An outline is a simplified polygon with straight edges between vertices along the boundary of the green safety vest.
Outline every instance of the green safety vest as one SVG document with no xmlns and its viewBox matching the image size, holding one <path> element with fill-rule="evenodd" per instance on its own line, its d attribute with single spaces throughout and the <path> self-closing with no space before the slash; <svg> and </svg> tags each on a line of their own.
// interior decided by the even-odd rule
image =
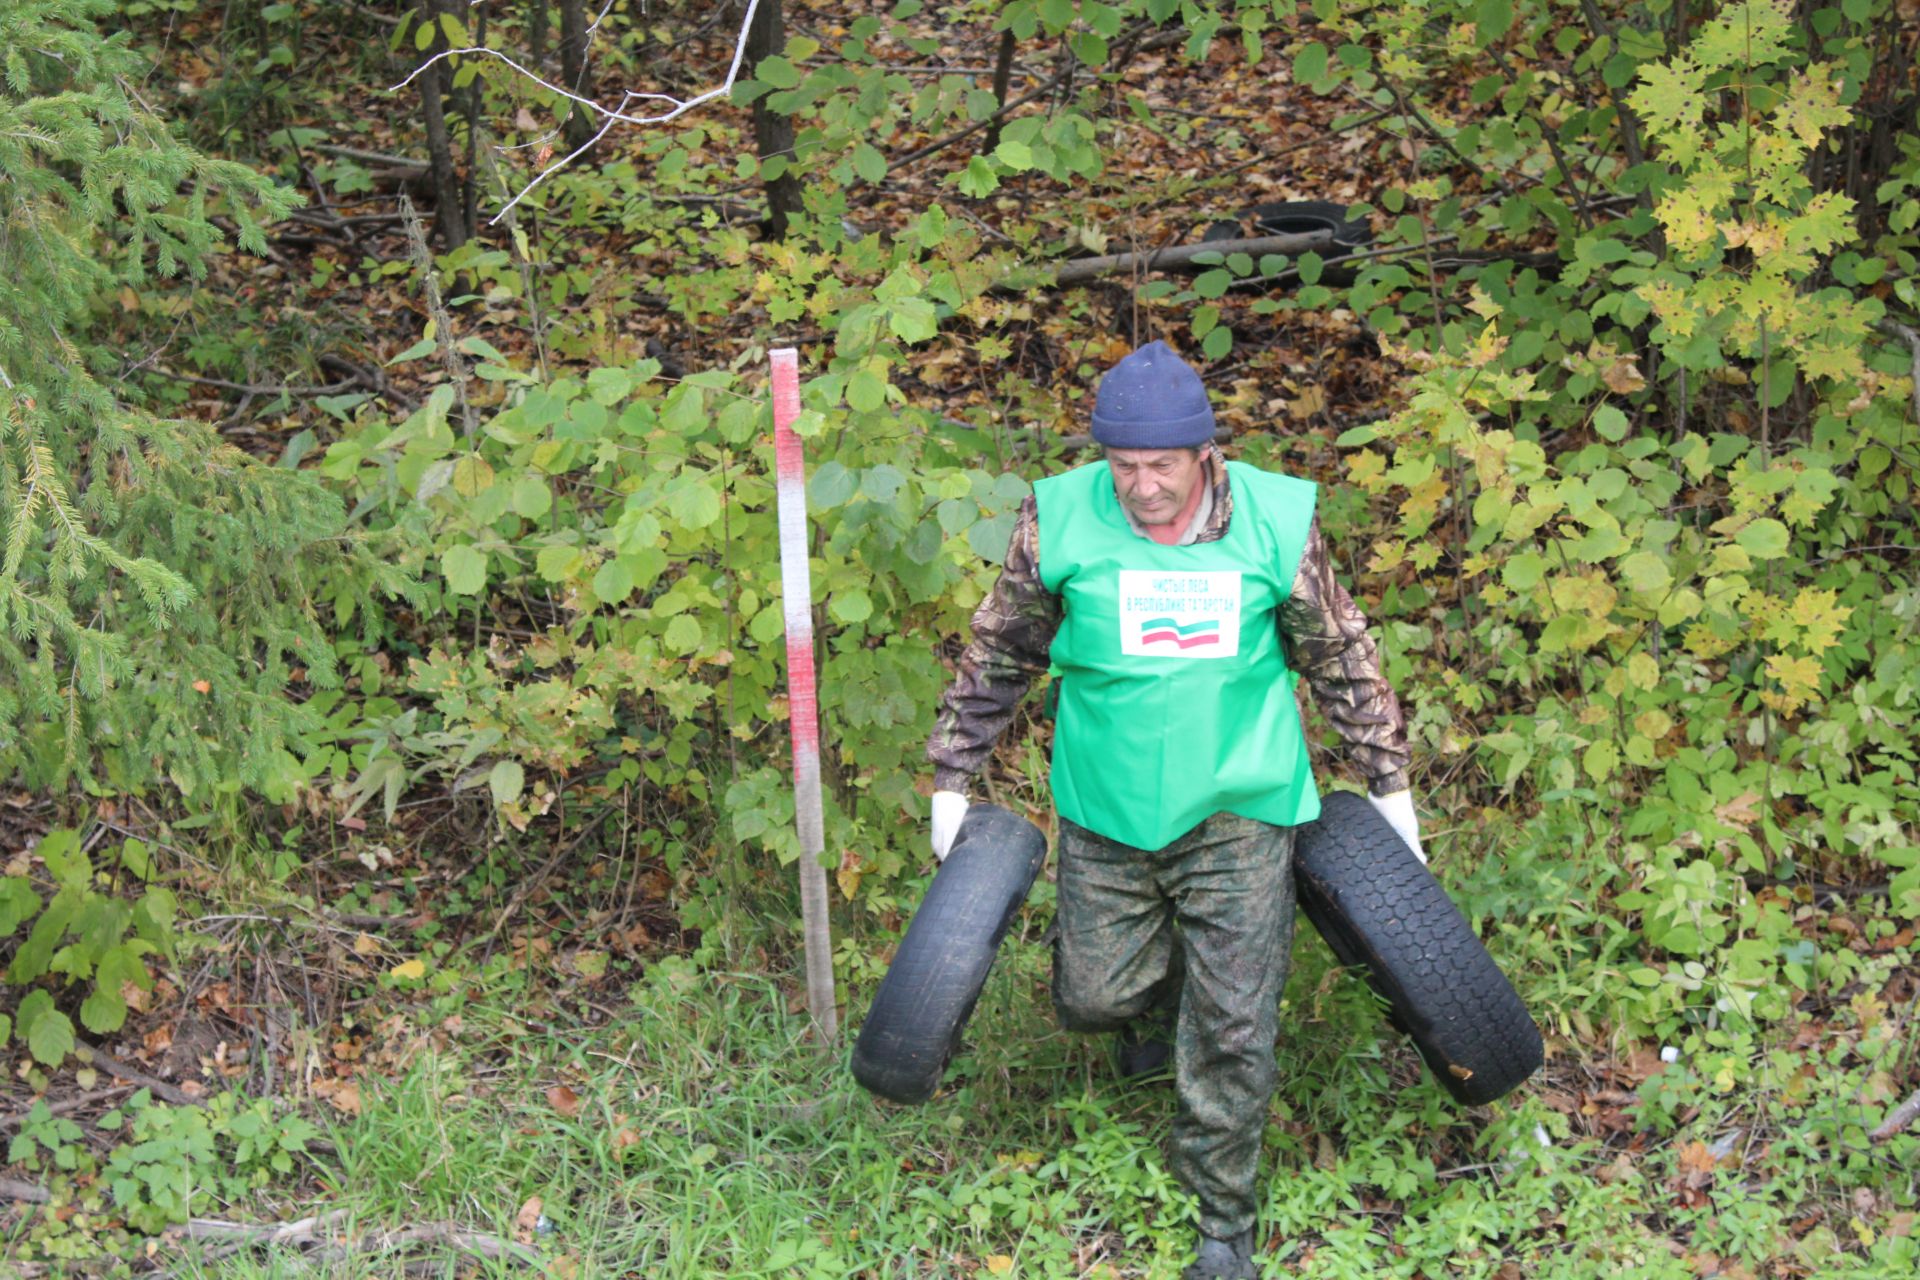
<svg viewBox="0 0 1920 1280">
<path fill-rule="evenodd" d="M 1064 602 L 1064 618 L 1049 651 L 1060 688 L 1050 782 L 1057 812 L 1087 829 L 1135 848 L 1156 851 L 1219 811 L 1289 827 L 1316 819 L 1321 810 L 1293 692 L 1297 677 L 1287 666 L 1277 630 L 1277 609 L 1289 596 L 1312 522 L 1317 485 L 1231 461 L 1227 465 L 1234 507 L 1225 537 L 1213 542 L 1163 547 L 1132 531 L 1105 463 L 1099 461 L 1035 483 L 1042 584 Z"/>
</svg>

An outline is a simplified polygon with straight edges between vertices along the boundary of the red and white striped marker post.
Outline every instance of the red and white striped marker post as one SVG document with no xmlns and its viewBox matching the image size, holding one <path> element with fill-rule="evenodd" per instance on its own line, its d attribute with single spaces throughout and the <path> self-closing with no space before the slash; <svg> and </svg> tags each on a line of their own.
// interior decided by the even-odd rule
<svg viewBox="0 0 1920 1280">
<path fill-rule="evenodd" d="M 821 856 L 825 844 L 820 782 L 816 675 L 814 661 L 803 453 L 801 442 L 791 427 L 800 412 L 796 351 L 789 347 L 770 351 L 775 439 L 778 519 L 789 688 L 789 714 L 793 761 L 797 828 L 801 847 L 799 867 L 809 1005 L 823 1044 L 837 1037 L 837 1014 L 829 931 L 827 882 Z"/>
</svg>

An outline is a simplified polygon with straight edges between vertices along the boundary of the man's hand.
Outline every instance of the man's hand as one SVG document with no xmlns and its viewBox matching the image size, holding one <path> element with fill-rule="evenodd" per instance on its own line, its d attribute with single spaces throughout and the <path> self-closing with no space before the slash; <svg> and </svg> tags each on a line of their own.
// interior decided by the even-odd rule
<svg viewBox="0 0 1920 1280">
<path fill-rule="evenodd" d="M 937 861 L 944 861 L 970 805 L 966 795 L 951 791 L 936 791 L 932 797 L 931 828 L 931 847 Z"/>
<path fill-rule="evenodd" d="M 1368 800 L 1407 845 L 1424 866 L 1427 862 L 1427 857 L 1420 842 L 1417 818 L 1411 791 L 1405 790 L 1382 796 L 1369 795 Z"/>
</svg>

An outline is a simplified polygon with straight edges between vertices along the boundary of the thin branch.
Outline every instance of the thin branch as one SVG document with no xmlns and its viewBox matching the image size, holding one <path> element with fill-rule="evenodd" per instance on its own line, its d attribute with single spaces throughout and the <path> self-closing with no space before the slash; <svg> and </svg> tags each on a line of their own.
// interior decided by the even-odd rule
<svg viewBox="0 0 1920 1280">
<path fill-rule="evenodd" d="M 551 175 L 591 149 L 617 122 L 643 125 L 666 122 L 717 97 L 732 92 L 745 52 L 747 37 L 759 0 L 748 0 L 726 78 L 720 86 L 685 101 L 668 94 L 625 91 L 617 108 L 609 109 L 595 101 L 551 83 L 500 51 L 479 47 L 444 50 L 430 57 L 388 92 L 398 92 L 435 63 L 456 55 L 493 57 L 545 89 L 604 117 L 603 125 L 587 142 L 540 172 L 488 222 L 493 225 Z M 655 115 L 630 115 L 625 112 L 632 103 L 652 101 L 674 103 L 671 109 Z"/>
<path fill-rule="evenodd" d="M 252 396 L 280 396 L 299 397 L 341 394 L 362 386 L 362 381 L 357 377 L 330 384 L 315 386 L 299 386 L 280 384 L 249 384 L 176 372 L 158 367 L 151 367 L 145 372 L 170 380 L 237 392 Z"/>
</svg>

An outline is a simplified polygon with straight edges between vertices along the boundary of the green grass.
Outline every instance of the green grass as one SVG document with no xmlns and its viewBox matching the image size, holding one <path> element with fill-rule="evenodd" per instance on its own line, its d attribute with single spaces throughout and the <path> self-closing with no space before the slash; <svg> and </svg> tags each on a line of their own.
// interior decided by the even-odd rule
<svg viewBox="0 0 1920 1280">
<path fill-rule="evenodd" d="M 599 1031 L 523 1024 L 507 1000 L 468 992 L 458 1042 L 419 1054 L 400 1076 L 363 1083 L 361 1116 L 338 1126 L 316 1205 L 350 1207 L 361 1229 L 448 1220 L 511 1238 L 520 1205 L 537 1195 L 554 1229 L 536 1242 L 562 1275 L 676 1277 L 1177 1276 L 1192 1241 L 1192 1207 L 1161 1158 L 1174 1101 L 1166 1084 L 1123 1086 L 1110 1076 L 1106 1041 L 1058 1032 L 1046 1001 L 1046 950 L 1030 939 L 1009 943 L 944 1092 L 918 1109 L 876 1103 L 850 1079 L 845 1052 L 817 1053 L 776 982 L 757 974 L 661 960 L 632 989 L 622 1020 Z M 1706 1254 L 1761 1275 L 1889 1276 L 1912 1272 L 1912 1240 L 1875 1232 L 1871 1245 L 1830 1209 L 1866 1185 L 1886 1209 L 1913 1205 L 1913 1189 L 1882 1162 L 1821 1161 L 1836 1146 L 1769 1136 L 1769 1156 L 1711 1179 L 1705 1204 L 1686 1207 L 1675 1195 L 1677 1152 L 1756 1115 L 1771 1076 L 1729 1095 L 1682 1064 L 1643 1088 L 1644 1149 L 1630 1154 L 1567 1138 L 1570 1120 L 1525 1091 L 1511 1104 L 1471 1113 L 1456 1108 L 1380 1021 L 1362 985 L 1330 970 L 1323 947 L 1303 930 L 1279 1048 L 1282 1082 L 1268 1129 L 1260 1231 L 1271 1247 L 1265 1274 L 1319 1277 L 1697 1277 Z M 283 1274 L 257 1253 L 197 1273 L 234 1278 Z M 557 1085 L 573 1090 L 579 1112 L 567 1117 L 548 1100 Z M 508 1265 L 473 1259 L 470 1275 L 527 1274 Z M 338 1274 L 399 1274 L 362 1259 Z M 856 1015 L 870 991 L 848 993 Z"/>
</svg>

